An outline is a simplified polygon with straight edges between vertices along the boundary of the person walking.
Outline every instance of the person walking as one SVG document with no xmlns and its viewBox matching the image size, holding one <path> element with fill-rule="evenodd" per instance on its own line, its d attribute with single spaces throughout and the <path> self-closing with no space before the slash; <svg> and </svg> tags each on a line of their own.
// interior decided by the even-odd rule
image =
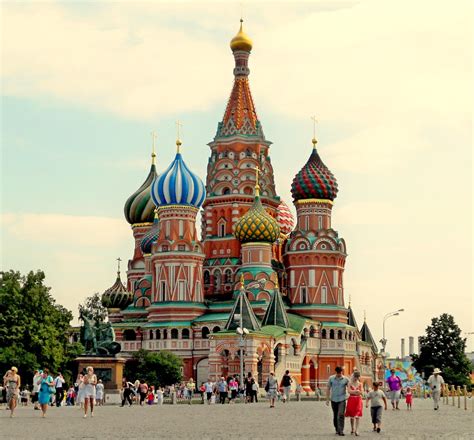
<svg viewBox="0 0 474 440">
<path fill-rule="evenodd" d="M 163 399 L 164 393 L 162 388 L 160 387 L 158 387 L 156 391 L 157 406 L 158 405 L 162 405 L 163 403 Z"/>
<path fill-rule="evenodd" d="M 85 395 L 84 375 L 80 373 L 79 373 L 76 380 L 77 388 L 77 404 L 82 408 L 84 403 Z"/>
<path fill-rule="evenodd" d="M 335 369 L 336 374 L 331 376 L 328 381 L 326 399 L 326 404 L 328 407 L 331 400 L 331 406 L 333 413 L 333 424 L 337 434 L 340 436 L 344 436 L 344 417 L 346 406 L 346 391 L 349 381 L 343 374 L 343 367 L 337 366 Z"/>
<path fill-rule="evenodd" d="M 144 380 L 140 380 L 138 387 L 138 391 L 140 399 L 139 402 L 142 407 L 143 405 L 148 393 L 148 385 Z"/>
<path fill-rule="evenodd" d="M 196 385 L 193 379 L 194 378 L 190 378 L 186 384 L 186 397 L 190 406 L 192 403 L 192 399 L 195 391 Z"/>
<path fill-rule="evenodd" d="M 49 375 L 49 371 L 46 367 L 42 372 L 41 376 L 38 380 L 39 387 L 38 400 L 39 404 L 42 411 L 42 418 L 45 418 L 48 407 L 49 401 L 50 403 L 51 395 L 55 392 L 54 386 L 54 382 L 53 377 Z"/>
<path fill-rule="evenodd" d="M 353 375 L 352 375 L 348 385 L 349 399 L 348 397 L 345 413 L 345 417 L 350 417 L 351 429 L 351 434 L 354 434 L 355 436 L 359 436 L 358 430 L 359 426 L 360 417 L 362 417 L 362 406 L 363 408 L 362 395 L 363 391 L 361 382 L 360 381 L 360 371 L 354 371 Z"/>
<path fill-rule="evenodd" d="M 444 378 L 440 375 L 441 371 L 439 368 L 435 368 L 432 375 L 429 377 L 427 382 L 431 390 L 432 398 L 433 400 L 434 410 L 439 410 L 439 402 L 441 394 L 442 385 L 444 384 Z"/>
<path fill-rule="evenodd" d="M 21 383 L 21 379 L 18 373 L 18 369 L 14 366 L 9 369 L 3 378 L 4 387 L 6 388 L 6 397 L 7 405 L 10 410 L 10 418 L 14 418 L 14 413 L 17 406 Z"/>
<path fill-rule="evenodd" d="M 104 384 L 103 384 L 101 379 L 99 379 L 97 384 L 96 387 L 96 405 L 101 406 L 104 404 L 104 397 L 105 399 L 104 391 L 105 389 Z"/>
<path fill-rule="evenodd" d="M 228 382 L 230 393 L 230 403 L 235 403 L 235 400 L 237 396 L 239 384 L 238 383 L 236 377 L 231 377 L 229 383 Z"/>
<path fill-rule="evenodd" d="M 254 380 L 250 371 L 244 381 L 246 400 L 246 402 L 249 403 L 253 402 L 253 386 Z"/>
<path fill-rule="evenodd" d="M 207 382 L 205 384 L 205 391 L 208 405 L 212 404 L 211 403 L 211 399 L 214 391 L 214 385 L 211 380 L 210 377 Z"/>
<path fill-rule="evenodd" d="M 224 404 L 226 399 L 228 395 L 228 385 L 224 377 L 222 376 L 217 385 L 217 389 L 219 393 L 219 403 Z"/>
<path fill-rule="evenodd" d="M 289 404 L 290 400 L 291 385 L 293 381 L 289 373 L 289 370 L 286 370 L 284 376 L 282 377 L 281 386 L 283 393 L 283 401 L 284 403 L 288 402 Z"/>
<path fill-rule="evenodd" d="M 97 378 L 95 374 L 94 375 L 94 370 L 92 366 L 88 366 L 86 369 L 87 373 L 84 377 L 84 418 L 87 418 L 88 407 L 90 404 L 90 412 L 92 418 L 93 416 L 94 404 L 96 397 L 96 392 Z"/>
<path fill-rule="evenodd" d="M 267 393 L 270 403 L 270 408 L 274 408 L 275 406 L 275 399 L 277 398 L 278 386 L 278 382 L 276 378 L 275 377 L 273 372 L 270 372 L 270 374 L 267 380 L 267 382 L 265 386 L 265 390 Z"/>
<path fill-rule="evenodd" d="M 54 383 L 56 390 L 56 407 L 60 407 L 64 398 L 64 388 L 65 380 L 62 375 L 59 371 L 58 374 L 55 379 Z"/>
<path fill-rule="evenodd" d="M 32 388 L 31 399 L 34 406 L 34 410 L 40 410 L 40 407 L 38 403 L 38 397 L 39 389 L 40 385 L 38 383 L 41 376 L 42 371 L 36 370 L 35 369 L 32 384 Z"/>
<path fill-rule="evenodd" d="M 367 394 L 366 403 L 366 409 L 368 406 L 370 401 L 371 418 L 373 426 L 373 431 L 380 433 L 381 429 L 382 417 L 382 403 L 383 401 L 385 410 L 387 410 L 387 400 L 383 391 L 379 389 L 379 382 L 374 382 L 372 388 L 374 389 Z"/>
<path fill-rule="evenodd" d="M 400 377 L 396 376 L 396 371 L 393 369 L 390 370 L 391 375 L 386 381 L 388 385 L 389 389 L 389 393 L 392 406 L 392 410 L 399 410 L 399 403 L 401 392 L 402 387 L 402 383 Z"/>
<path fill-rule="evenodd" d="M 132 406 L 132 397 L 133 391 L 132 389 L 133 385 L 130 381 L 129 383 L 125 377 L 124 377 L 122 381 L 122 391 L 123 395 L 122 400 L 121 407 L 124 407 L 126 400 L 129 404 L 129 406 Z"/>
</svg>

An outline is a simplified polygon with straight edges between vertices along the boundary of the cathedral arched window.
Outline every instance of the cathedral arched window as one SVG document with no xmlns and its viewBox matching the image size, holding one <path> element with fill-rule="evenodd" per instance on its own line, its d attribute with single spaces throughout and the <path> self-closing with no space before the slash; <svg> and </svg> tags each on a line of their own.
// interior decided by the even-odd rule
<svg viewBox="0 0 474 440">
<path fill-rule="evenodd" d="M 149 339 L 152 340 L 154 339 L 154 335 L 153 330 L 150 330 L 149 333 Z"/>
<path fill-rule="evenodd" d="M 208 270 L 205 270 L 203 273 L 204 283 L 205 285 L 209 285 L 210 283 L 210 274 Z"/>
<path fill-rule="evenodd" d="M 203 339 L 207 339 L 210 333 L 210 331 L 208 327 L 203 327 L 201 330 L 202 337 Z"/>
<path fill-rule="evenodd" d="M 221 287 L 222 278 L 221 276 L 221 272 L 218 270 L 217 269 L 214 273 L 214 284 L 215 290 L 219 291 Z"/>
<path fill-rule="evenodd" d="M 321 302 L 322 304 L 326 304 L 327 302 L 327 288 L 326 286 L 322 286 L 321 289 Z"/>
<path fill-rule="evenodd" d="M 123 339 L 126 341 L 135 341 L 136 339 L 136 332 L 132 329 L 126 329 L 123 333 Z"/>
<path fill-rule="evenodd" d="M 340 339 L 344 338 L 342 336 L 342 331 L 340 330 L 338 330 L 337 335 L 337 339 Z"/>
<path fill-rule="evenodd" d="M 212 330 L 213 333 L 216 333 L 220 331 L 221 330 L 219 326 L 215 326 Z"/>
<path fill-rule="evenodd" d="M 314 327 L 312 325 L 310 328 L 310 337 L 315 337 L 316 331 Z"/>
<path fill-rule="evenodd" d="M 183 329 L 182 331 L 181 338 L 184 339 L 188 339 L 190 338 L 190 334 L 189 329 Z"/>
<path fill-rule="evenodd" d="M 171 339 L 178 339 L 178 330 L 176 329 L 172 329 L 171 332 Z"/>
<path fill-rule="evenodd" d="M 224 283 L 227 284 L 231 284 L 232 282 L 232 271 L 231 269 L 227 269 L 225 270 L 225 274 Z"/>
<path fill-rule="evenodd" d="M 161 339 L 161 332 L 158 328 L 156 331 L 156 338 L 157 340 Z"/>
<path fill-rule="evenodd" d="M 227 195 L 231 193 L 231 192 L 230 188 L 226 187 L 222 190 L 222 194 L 225 195 Z"/>
<path fill-rule="evenodd" d="M 323 329 L 322 332 L 322 338 L 325 339 L 327 338 L 327 333 L 326 329 Z"/>
<path fill-rule="evenodd" d="M 335 339 L 335 334 L 333 329 L 331 329 L 329 333 L 329 339 Z"/>
</svg>

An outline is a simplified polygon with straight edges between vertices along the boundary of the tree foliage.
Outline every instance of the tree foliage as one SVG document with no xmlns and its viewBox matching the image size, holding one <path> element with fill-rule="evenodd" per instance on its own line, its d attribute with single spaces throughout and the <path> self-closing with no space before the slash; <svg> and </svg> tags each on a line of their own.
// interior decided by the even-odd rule
<svg viewBox="0 0 474 440">
<path fill-rule="evenodd" d="M 133 355 L 133 358 L 126 363 L 125 367 L 124 376 L 129 380 L 144 380 L 150 385 L 161 386 L 165 386 L 177 383 L 182 379 L 182 368 L 183 364 L 181 358 L 168 351 L 161 351 L 157 353 L 141 349 Z"/>
<path fill-rule="evenodd" d="M 19 369 L 19 374 L 23 376 L 23 383 L 30 382 L 34 369 L 47 367 L 54 372 L 61 369 L 67 378 L 72 359 L 82 350 L 80 344 L 70 344 L 68 340 L 69 326 L 72 319 L 72 313 L 60 305 L 56 304 L 50 293 L 50 288 L 44 285 L 45 274 L 41 271 L 35 272 L 31 271 L 25 276 L 16 271 L 11 270 L 7 272 L 0 272 L 0 370 L 4 371 L 14 365 Z"/>
<path fill-rule="evenodd" d="M 446 383 L 457 385 L 469 385 L 470 362 L 465 353 L 466 343 L 466 339 L 461 337 L 461 329 L 455 324 L 453 316 L 447 314 L 443 314 L 438 317 L 432 318 L 431 324 L 426 329 L 426 335 L 419 338 L 420 351 L 420 355 L 412 354 L 414 368 L 421 372 L 424 372 L 426 379 L 430 374 L 435 367 L 442 369 L 442 375 Z"/>
<path fill-rule="evenodd" d="M 99 324 L 105 321 L 107 314 L 107 309 L 102 305 L 101 296 L 98 292 L 91 296 L 86 298 L 83 304 L 79 304 L 79 316 L 83 315 L 87 318 L 93 320 Z"/>
</svg>

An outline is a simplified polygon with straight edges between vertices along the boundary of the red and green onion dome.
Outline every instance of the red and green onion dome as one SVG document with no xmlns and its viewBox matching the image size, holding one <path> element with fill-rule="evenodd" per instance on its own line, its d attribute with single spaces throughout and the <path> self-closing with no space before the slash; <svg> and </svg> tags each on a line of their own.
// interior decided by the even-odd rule
<svg viewBox="0 0 474 440">
<path fill-rule="evenodd" d="M 274 243 L 279 238 L 280 228 L 276 220 L 270 215 L 266 211 L 261 202 L 258 190 L 256 190 L 256 194 L 253 205 L 246 214 L 242 216 L 236 224 L 234 232 L 234 236 L 242 243 L 261 242 Z"/>
<path fill-rule="evenodd" d="M 286 203 L 282 200 L 279 205 L 277 209 L 277 222 L 280 228 L 280 233 L 284 235 L 291 233 L 294 228 L 295 224 L 295 220 L 293 215 L 290 209 Z"/>
<path fill-rule="evenodd" d="M 160 226 L 156 209 L 154 216 L 155 216 L 154 221 L 152 226 L 145 234 L 142 239 L 140 243 L 140 248 L 143 254 L 150 254 L 152 247 L 153 243 L 157 241 L 160 231 Z"/>
<path fill-rule="evenodd" d="M 117 272 L 117 278 L 113 286 L 106 290 L 102 295 L 102 305 L 107 308 L 113 308 L 124 309 L 133 302 L 133 294 L 126 289 L 121 280 L 120 276 L 120 272 Z"/>
<path fill-rule="evenodd" d="M 291 188 L 292 195 L 295 202 L 299 200 L 310 199 L 320 199 L 333 201 L 336 198 L 338 190 L 337 182 L 335 177 L 322 161 L 316 149 L 316 140 L 313 138 L 313 150 L 307 162 L 304 166 L 294 178 Z"/>
<path fill-rule="evenodd" d="M 152 223 L 154 220 L 154 215 L 155 205 L 151 198 L 150 189 L 155 178 L 157 175 L 154 162 L 151 166 L 150 171 L 146 179 L 139 189 L 132 194 L 125 203 L 124 210 L 125 218 L 131 225 L 143 223 Z"/>
</svg>

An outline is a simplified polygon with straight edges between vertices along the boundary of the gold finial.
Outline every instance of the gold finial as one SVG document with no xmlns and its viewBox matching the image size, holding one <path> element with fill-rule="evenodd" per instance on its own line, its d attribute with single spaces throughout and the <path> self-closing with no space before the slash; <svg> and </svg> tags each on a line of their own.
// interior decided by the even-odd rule
<svg viewBox="0 0 474 440">
<path fill-rule="evenodd" d="M 177 138 L 176 142 L 177 148 L 177 153 L 180 153 L 180 147 L 182 144 L 181 140 L 180 139 L 180 128 L 184 125 L 179 121 L 180 120 L 176 121 L 177 131 Z"/>
<path fill-rule="evenodd" d="M 260 172 L 261 174 L 261 169 L 260 169 L 257 164 L 254 168 L 254 169 L 256 172 L 255 190 L 255 197 L 259 197 L 260 195 L 259 175 Z"/>
<path fill-rule="evenodd" d="M 316 135 L 316 123 L 318 122 L 315 115 L 310 118 L 313 120 L 313 136 L 312 141 L 313 147 L 315 150 L 317 142 Z"/>
<path fill-rule="evenodd" d="M 155 164 L 156 155 L 155 150 L 155 141 L 157 137 L 156 132 L 154 131 L 151 132 L 152 140 L 152 152 L 151 156 L 152 160 L 152 164 Z"/>
<path fill-rule="evenodd" d="M 240 278 L 240 289 L 243 290 L 244 290 L 244 277 L 243 273 L 241 273 Z"/>
<path fill-rule="evenodd" d="M 118 263 L 118 268 L 117 273 L 120 277 L 120 262 L 122 261 L 120 257 L 119 257 L 116 259 Z"/>
</svg>

